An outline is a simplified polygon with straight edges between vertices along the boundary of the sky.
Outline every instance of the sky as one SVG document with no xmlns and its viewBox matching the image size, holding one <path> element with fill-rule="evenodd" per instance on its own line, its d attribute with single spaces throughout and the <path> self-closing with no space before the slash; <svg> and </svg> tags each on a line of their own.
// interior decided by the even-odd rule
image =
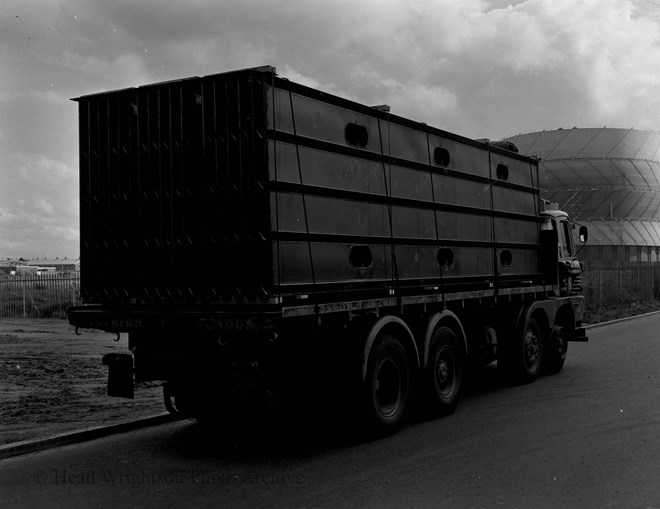
<svg viewBox="0 0 660 509">
<path fill-rule="evenodd" d="M 660 130 L 660 0 L 220 0 L 0 0 L 0 258 L 76 258 L 79 252 L 77 104 L 69 99 L 96 92 L 264 65 L 275 65 L 280 76 L 366 104 L 389 104 L 395 114 L 473 138 L 499 139 L 519 133 L 564 127 L 617 127 Z"/>
</svg>

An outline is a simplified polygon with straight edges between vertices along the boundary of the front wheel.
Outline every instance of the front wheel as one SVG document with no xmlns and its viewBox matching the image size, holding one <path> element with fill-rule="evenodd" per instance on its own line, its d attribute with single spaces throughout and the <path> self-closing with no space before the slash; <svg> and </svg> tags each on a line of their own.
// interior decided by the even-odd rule
<svg viewBox="0 0 660 509">
<path fill-rule="evenodd" d="M 376 339 L 371 349 L 368 360 L 366 377 L 363 383 L 364 409 L 366 413 L 367 425 L 381 431 L 394 430 L 400 422 L 405 412 L 409 400 L 411 380 L 411 373 L 407 354 L 400 341 L 392 335 L 384 334 Z"/>
</svg>

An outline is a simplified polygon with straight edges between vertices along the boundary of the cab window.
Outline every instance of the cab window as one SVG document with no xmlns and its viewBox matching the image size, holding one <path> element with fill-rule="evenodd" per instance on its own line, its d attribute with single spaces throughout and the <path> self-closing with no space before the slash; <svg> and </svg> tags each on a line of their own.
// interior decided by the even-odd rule
<svg viewBox="0 0 660 509">
<path fill-rule="evenodd" d="M 568 221 L 562 221 L 560 231 L 559 237 L 560 251 L 560 256 L 565 258 L 573 256 L 572 250 L 571 235 L 571 230 Z"/>
</svg>

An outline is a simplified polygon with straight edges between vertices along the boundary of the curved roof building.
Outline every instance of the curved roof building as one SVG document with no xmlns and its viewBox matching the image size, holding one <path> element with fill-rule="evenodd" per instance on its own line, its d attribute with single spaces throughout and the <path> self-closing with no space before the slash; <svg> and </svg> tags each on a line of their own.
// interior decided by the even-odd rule
<svg viewBox="0 0 660 509">
<path fill-rule="evenodd" d="M 590 236 L 584 259 L 591 261 L 657 261 L 660 244 L 660 132 L 611 128 L 575 128 L 535 132 L 509 137 L 505 141 L 513 142 L 523 154 L 541 157 L 539 174 L 543 197 L 557 203 L 575 220 L 588 224 Z"/>
</svg>

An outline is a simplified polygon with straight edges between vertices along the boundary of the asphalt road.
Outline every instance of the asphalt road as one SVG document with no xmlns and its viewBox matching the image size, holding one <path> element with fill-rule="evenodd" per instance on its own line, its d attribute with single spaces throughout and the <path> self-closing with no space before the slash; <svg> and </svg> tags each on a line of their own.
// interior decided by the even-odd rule
<svg viewBox="0 0 660 509">
<path fill-rule="evenodd" d="M 0 507 L 77 507 L 354 508 L 358 507 L 407 508 L 517 507 L 524 508 L 660 508 L 660 313 L 652 316 L 591 330 L 589 344 L 570 343 L 568 360 L 562 373 L 525 386 L 501 387 L 491 367 L 476 376 L 455 415 L 440 420 L 408 422 L 397 435 L 372 442 L 335 435 L 335 429 L 313 428 L 312 433 L 252 431 L 255 438 L 239 445 L 192 422 L 178 422 L 94 441 L 0 461 Z"/>
</svg>

